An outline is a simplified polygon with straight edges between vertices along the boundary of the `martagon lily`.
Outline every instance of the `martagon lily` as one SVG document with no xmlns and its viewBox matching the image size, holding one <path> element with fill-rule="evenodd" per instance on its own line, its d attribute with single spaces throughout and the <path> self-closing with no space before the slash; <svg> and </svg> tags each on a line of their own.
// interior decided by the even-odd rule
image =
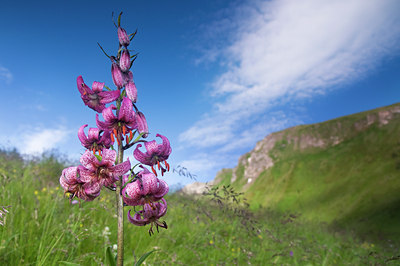
<svg viewBox="0 0 400 266">
<path fill-rule="evenodd" d="M 108 130 L 104 130 L 101 136 L 100 135 L 102 130 L 101 130 L 97 128 L 89 128 L 88 135 L 87 137 L 84 132 L 84 128 L 88 126 L 87 124 L 81 126 L 78 131 L 78 137 L 82 145 L 83 146 L 87 149 L 92 150 L 94 155 L 96 151 L 98 151 L 100 155 L 103 148 L 109 149 L 111 145 L 111 140 L 110 133 Z"/>
<path fill-rule="evenodd" d="M 80 160 L 82 165 L 78 167 L 81 175 L 81 180 L 85 182 L 98 182 L 101 186 L 105 186 L 107 187 L 112 186 L 115 182 L 119 180 L 119 176 L 123 175 L 131 169 L 131 165 L 128 157 L 128 160 L 114 166 L 117 155 L 116 151 L 107 149 L 103 149 L 102 153 L 102 157 L 100 161 L 95 155 L 88 151 L 83 154 Z"/>
<path fill-rule="evenodd" d="M 151 224 L 149 231 L 150 236 L 153 232 L 153 225 L 155 225 L 158 233 L 158 227 L 161 227 L 167 229 L 167 225 L 165 221 L 161 223 L 159 220 L 160 217 L 164 216 L 167 210 L 167 204 L 165 200 L 166 199 L 161 199 L 161 202 L 157 202 L 152 204 L 153 205 L 147 204 L 143 205 L 143 210 L 136 212 L 132 218 L 131 213 L 130 215 L 131 210 L 129 210 L 127 217 L 130 222 L 135 225 L 139 226 L 143 226 L 149 224 Z"/>
<path fill-rule="evenodd" d="M 86 105 L 97 112 L 101 113 L 104 109 L 106 104 L 115 101 L 120 95 L 120 90 L 112 91 L 103 91 L 104 83 L 94 81 L 92 86 L 93 90 L 88 87 L 84 82 L 82 76 L 77 77 L 77 85 L 83 101 Z"/>
<path fill-rule="evenodd" d="M 151 204 L 159 200 L 169 192 L 169 188 L 166 182 L 157 178 L 155 175 L 145 168 L 139 172 L 133 182 L 127 184 L 128 178 L 127 174 L 123 178 L 123 184 L 125 187 L 122 191 L 123 201 L 128 205 L 132 206 L 143 205 L 146 203 Z"/>
<path fill-rule="evenodd" d="M 157 177 L 157 174 L 153 166 L 157 165 L 159 170 L 161 170 L 162 175 L 167 171 L 169 171 L 170 167 L 166 160 L 167 160 L 172 151 L 168 138 L 162 135 L 158 134 L 155 137 L 159 137 L 163 140 L 162 144 L 158 144 L 155 140 L 144 143 L 145 147 L 147 151 L 144 153 L 138 149 L 143 145 L 139 144 L 137 145 L 133 153 L 134 157 L 140 162 L 146 165 L 151 166 L 153 172 Z M 164 161 L 165 168 L 160 164 Z"/>
<path fill-rule="evenodd" d="M 135 112 L 134 112 L 132 103 L 130 99 L 125 96 L 122 101 L 118 116 L 114 115 L 113 110 L 118 109 L 113 105 L 112 105 L 105 109 L 102 113 L 105 121 L 103 122 L 99 120 L 98 114 L 96 114 L 96 123 L 98 127 L 103 130 L 111 130 L 111 138 L 114 143 L 114 137 L 117 138 L 118 145 L 120 141 L 119 136 L 124 136 L 129 133 L 129 139 L 132 139 L 132 131 L 136 129 L 137 125 L 135 117 Z"/>
<path fill-rule="evenodd" d="M 79 198 L 86 201 L 91 201 L 100 195 L 101 186 L 99 183 L 90 181 L 86 182 L 80 179 L 80 175 L 78 167 L 68 167 L 62 171 L 62 174 L 59 179 L 60 183 L 64 190 L 64 194 L 67 193 L 71 193 L 70 200 L 75 197 Z"/>
</svg>

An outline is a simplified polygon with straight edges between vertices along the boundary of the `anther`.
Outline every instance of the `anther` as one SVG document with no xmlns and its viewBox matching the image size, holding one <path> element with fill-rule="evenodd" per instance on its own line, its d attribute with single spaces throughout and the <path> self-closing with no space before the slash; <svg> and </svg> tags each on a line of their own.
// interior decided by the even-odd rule
<svg viewBox="0 0 400 266">
<path fill-rule="evenodd" d="M 157 173 L 153 166 L 151 166 L 151 168 L 154 174 L 157 176 Z"/>
</svg>

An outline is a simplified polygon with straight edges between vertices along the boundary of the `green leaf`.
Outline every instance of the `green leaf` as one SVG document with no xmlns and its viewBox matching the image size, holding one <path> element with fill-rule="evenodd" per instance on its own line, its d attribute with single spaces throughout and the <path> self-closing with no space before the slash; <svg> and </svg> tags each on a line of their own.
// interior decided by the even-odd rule
<svg viewBox="0 0 400 266">
<path fill-rule="evenodd" d="M 137 33 L 137 28 L 136 31 L 134 33 L 130 34 L 131 36 L 130 41 L 132 41 L 132 40 L 135 36 Z"/>
<path fill-rule="evenodd" d="M 97 161 L 102 161 L 102 156 L 96 154 L 94 156 L 99 160 Z"/>
<path fill-rule="evenodd" d="M 120 27 L 121 16 L 123 12 L 121 12 L 118 17 L 118 27 Z"/>
<path fill-rule="evenodd" d="M 146 259 L 149 255 L 158 250 L 153 250 L 149 252 L 148 252 L 141 256 L 139 260 L 134 264 L 134 266 L 138 266 L 142 264 Z"/>
<path fill-rule="evenodd" d="M 108 58 L 111 58 L 104 50 L 100 44 L 98 43 L 97 43 L 100 48 L 103 52 Z"/>
<path fill-rule="evenodd" d="M 111 250 L 111 247 L 109 246 L 106 251 L 108 262 L 109 260 L 109 265 L 111 266 L 115 266 L 116 264 L 116 256 L 115 258 Z"/>
<path fill-rule="evenodd" d="M 144 134 L 147 134 L 144 132 L 142 133 L 140 133 L 136 139 L 134 141 L 135 144 Z"/>
</svg>

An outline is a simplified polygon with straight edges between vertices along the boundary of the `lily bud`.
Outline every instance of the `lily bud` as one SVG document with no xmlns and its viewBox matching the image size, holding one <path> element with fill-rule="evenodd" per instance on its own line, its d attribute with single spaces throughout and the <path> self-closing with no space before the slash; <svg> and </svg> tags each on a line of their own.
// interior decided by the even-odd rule
<svg viewBox="0 0 400 266">
<path fill-rule="evenodd" d="M 114 84 L 118 87 L 116 88 L 121 89 L 125 84 L 125 79 L 123 74 L 120 68 L 117 64 L 113 62 L 112 65 L 112 70 L 111 68 L 112 73 L 112 77 Z"/>
<path fill-rule="evenodd" d="M 130 56 L 129 51 L 125 49 L 125 50 L 122 51 L 122 53 L 119 64 L 120 68 L 123 72 L 127 72 L 129 69 L 131 64 L 130 60 Z"/>
<path fill-rule="evenodd" d="M 132 81 L 128 81 L 128 82 L 125 87 L 127 96 L 129 99 L 135 103 L 136 103 L 137 99 L 137 89 L 135 83 Z"/>
<path fill-rule="evenodd" d="M 130 44 L 130 40 L 128 35 L 126 31 L 124 31 L 126 30 L 120 27 L 118 27 L 118 36 L 120 45 L 121 45 L 125 47 L 126 47 Z"/>
<path fill-rule="evenodd" d="M 147 138 L 148 134 L 148 125 L 145 117 L 143 113 L 139 111 L 135 113 L 136 122 L 137 124 L 137 128 L 139 133 L 146 133 L 143 136 L 143 138 Z"/>
</svg>

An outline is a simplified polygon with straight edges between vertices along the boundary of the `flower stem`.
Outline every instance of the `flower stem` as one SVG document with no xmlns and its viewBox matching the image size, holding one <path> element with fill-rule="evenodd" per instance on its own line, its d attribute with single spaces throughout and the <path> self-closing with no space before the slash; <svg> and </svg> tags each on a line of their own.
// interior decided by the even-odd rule
<svg viewBox="0 0 400 266">
<path fill-rule="evenodd" d="M 118 266 L 122 266 L 123 265 L 124 247 L 124 216 L 123 201 L 121 193 L 122 187 L 123 186 L 122 177 L 119 178 L 121 179 L 117 182 L 116 191 L 117 210 L 118 224 L 118 230 L 117 251 L 117 264 Z M 118 151 L 117 164 L 122 163 L 124 150 L 123 151 L 122 141 L 118 142 L 121 143 L 118 147 Z M 120 135 L 116 137 L 120 138 Z"/>
</svg>

